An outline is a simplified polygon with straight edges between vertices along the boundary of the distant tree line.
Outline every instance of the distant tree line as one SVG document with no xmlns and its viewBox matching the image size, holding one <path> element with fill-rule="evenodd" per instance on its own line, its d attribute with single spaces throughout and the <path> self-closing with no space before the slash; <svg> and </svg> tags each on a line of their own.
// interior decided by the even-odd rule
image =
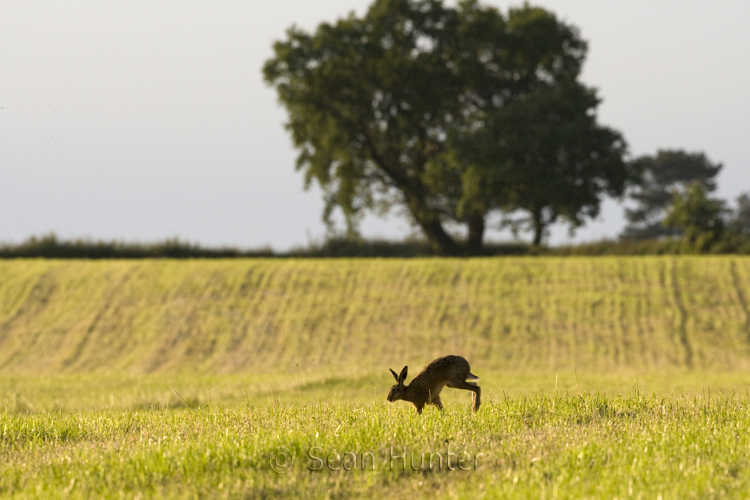
<svg viewBox="0 0 750 500">
<path fill-rule="evenodd" d="M 39 237 L 32 237 L 19 244 L 0 244 L 0 259 L 31 258 L 61 259 L 213 259 L 252 258 L 327 258 L 350 257 L 397 257 L 404 258 L 437 256 L 436 252 L 427 241 L 420 239 L 410 239 L 403 241 L 353 239 L 346 237 L 331 237 L 286 251 L 275 251 L 269 248 L 249 249 L 240 249 L 232 247 L 209 248 L 179 240 L 174 238 L 154 243 L 138 243 L 95 241 L 82 239 L 74 240 L 61 240 L 54 233 Z M 526 255 L 531 253 L 531 247 L 523 243 L 495 243 L 484 246 L 485 256 L 510 255 Z"/>
<path fill-rule="evenodd" d="M 440 255 L 427 240 L 413 239 L 403 241 L 354 239 L 343 236 L 328 238 L 322 241 L 284 251 L 276 251 L 269 249 L 208 248 L 176 240 L 147 244 L 82 240 L 64 241 L 52 235 L 33 237 L 19 244 L 0 245 L 0 259 L 40 258 L 48 259 L 207 259 L 274 258 L 413 258 L 436 257 Z M 536 246 L 524 242 L 488 243 L 483 246 L 483 256 L 575 256 L 624 255 L 659 255 L 689 253 L 697 253 L 694 249 L 686 248 L 680 238 L 636 240 L 632 239 L 607 240 L 589 243 L 556 247 Z M 709 250 L 714 253 L 750 254 L 750 236 L 732 239 L 732 245 L 717 246 Z"/>
<path fill-rule="evenodd" d="M 721 164 L 711 162 L 703 152 L 690 153 L 680 150 L 663 150 L 652 156 L 643 156 L 631 161 L 641 176 L 638 184 L 630 190 L 629 197 L 634 203 L 633 207 L 626 209 L 627 224 L 620 239 L 638 241 L 655 240 L 676 246 L 679 251 L 691 253 L 738 251 L 746 246 L 750 233 L 750 193 L 740 194 L 733 209 L 726 201 L 711 196 L 716 188 L 715 178 L 722 168 Z"/>
<path fill-rule="evenodd" d="M 234 248 L 206 248 L 176 239 L 168 239 L 162 242 L 148 244 L 138 243 L 94 241 L 81 239 L 69 241 L 61 240 L 54 234 L 49 234 L 41 237 L 32 237 L 22 243 L 15 245 L 10 244 L 0 245 L 0 258 L 98 259 L 126 259 L 159 258 L 181 259 L 192 258 L 228 258 L 251 257 L 265 257 L 275 255 L 270 249 L 247 250 L 245 251 Z"/>
</svg>

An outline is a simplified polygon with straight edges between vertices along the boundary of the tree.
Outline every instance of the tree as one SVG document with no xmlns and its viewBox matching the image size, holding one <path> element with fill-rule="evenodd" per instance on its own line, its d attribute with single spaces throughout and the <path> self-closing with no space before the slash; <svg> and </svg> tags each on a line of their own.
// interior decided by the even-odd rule
<svg viewBox="0 0 750 500">
<path fill-rule="evenodd" d="M 527 227 L 533 231 L 533 244 L 539 246 L 546 235 L 549 226 L 561 218 L 568 222 L 572 230 L 582 225 L 585 217 L 596 217 L 599 212 L 602 192 L 615 197 L 621 195 L 628 184 L 638 178 L 623 160 L 627 147 L 619 132 L 597 124 L 595 111 L 600 101 L 594 91 L 575 81 L 565 81 L 553 86 L 541 86 L 515 102 L 488 114 L 482 130 L 463 139 L 458 147 L 464 160 L 478 168 L 490 203 L 510 214 L 519 211 L 526 213 L 520 218 L 506 217 L 506 223 L 514 228 Z M 481 198 L 481 194 L 475 192 L 474 197 Z"/>
<path fill-rule="evenodd" d="M 687 251 L 703 252 L 711 249 L 722 237 L 726 228 L 723 216 L 727 213 L 723 200 L 708 198 L 707 191 L 700 181 L 694 181 L 683 191 L 673 190 L 673 204 L 668 210 L 662 223 L 666 226 L 672 226 L 678 228 L 684 236 Z"/>
<path fill-rule="evenodd" d="M 750 237 L 750 193 L 742 193 L 736 200 L 737 208 L 732 214 L 728 225 L 731 230 L 737 234 L 747 237 Z"/>
<path fill-rule="evenodd" d="M 439 252 L 447 255 L 480 254 L 487 212 L 508 205 L 504 192 L 491 191 L 508 183 L 488 174 L 484 164 L 468 164 L 451 137 L 470 138 L 472 134 L 482 135 L 487 120 L 495 113 L 524 100 L 527 94 L 553 88 L 561 82 L 575 82 L 587 50 L 576 29 L 557 20 L 553 13 L 527 6 L 509 11 L 507 18 L 494 8 L 482 6 L 475 0 L 462 0 L 456 8 L 445 6 L 441 0 L 375 0 L 362 19 L 352 15 L 333 24 L 322 23 L 313 35 L 291 27 L 285 40 L 274 43 L 275 56 L 264 65 L 265 80 L 275 88 L 289 115 L 288 129 L 299 152 L 297 168 L 304 171 L 306 187 L 316 180 L 325 192 L 324 220 L 330 223 L 333 209 L 342 209 L 349 232 L 356 232 L 358 220 L 366 210 L 382 212 L 401 206 Z M 467 228 L 467 241 L 459 242 L 446 230 L 446 224 L 458 224 Z"/>
<path fill-rule="evenodd" d="M 641 181 L 629 195 L 636 203 L 636 207 L 625 210 L 628 223 L 622 234 L 622 238 L 641 239 L 649 239 L 667 236 L 679 236 L 682 230 L 677 226 L 663 224 L 665 213 L 674 200 L 673 190 L 685 191 L 688 186 L 695 182 L 699 182 L 704 190 L 712 193 L 716 187 L 714 179 L 723 166 L 712 163 L 704 153 L 690 153 L 680 150 L 659 150 L 655 156 L 643 156 L 633 160 L 632 165 L 642 173 Z"/>
</svg>

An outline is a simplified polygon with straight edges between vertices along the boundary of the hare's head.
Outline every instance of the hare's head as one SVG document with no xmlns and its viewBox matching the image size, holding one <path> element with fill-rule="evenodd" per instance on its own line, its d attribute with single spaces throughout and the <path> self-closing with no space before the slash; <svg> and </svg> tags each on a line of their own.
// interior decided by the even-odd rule
<svg viewBox="0 0 750 500">
<path fill-rule="evenodd" d="M 392 402 L 403 399 L 404 393 L 406 389 L 404 382 L 406 378 L 408 370 L 408 366 L 407 368 L 406 365 L 398 376 L 392 369 L 390 370 L 395 379 L 397 383 L 391 387 L 387 397 L 387 401 Z"/>
</svg>

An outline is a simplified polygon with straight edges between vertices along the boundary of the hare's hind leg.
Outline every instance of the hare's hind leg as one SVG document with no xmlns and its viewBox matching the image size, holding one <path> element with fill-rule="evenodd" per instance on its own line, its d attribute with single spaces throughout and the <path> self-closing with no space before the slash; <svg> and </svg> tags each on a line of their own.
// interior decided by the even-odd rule
<svg viewBox="0 0 750 500">
<path fill-rule="evenodd" d="M 464 381 L 452 381 L 448 386 L 453 388 L 460 389 L 469 390 L 473 392 L 472 398 L 474 411 L 477 411 L 479 409 L 481 402 L 481 389 L 476 383 Z"/>
<path fill-rule="evenodd" d="M 476 386 L 476 390 L 473 393 L 473 410 L 476 412 L 479 408 L 481 404 L 481 388 L 478 386 Z"/>
</svg>

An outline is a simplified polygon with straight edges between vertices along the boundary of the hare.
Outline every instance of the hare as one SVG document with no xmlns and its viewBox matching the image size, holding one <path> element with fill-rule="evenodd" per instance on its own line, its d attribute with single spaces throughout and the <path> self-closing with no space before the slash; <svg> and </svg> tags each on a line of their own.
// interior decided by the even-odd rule
<svg viewBox="0 0 750 500">
<path fill-rule="evenodd" d="M 398 376 L 392 369 L 390 370 L 397 382 L 390 390 L 387 397 L 387 401 L 392 402 L 399 400 L 404 400 L 410 402 L 415 406 L 417 413 L 421 415 L 424 404 L 433 404 L 442 411 L 443 407 L 440 398 L 440 393 L 444 386 L 473 391 L 473 411 L 479 410 L 481 390 L 475 382 L 467 382 L 467 379 L 478 380 L 477 376 L 471 374 L 469 363 L 461 356 L 448 355 L 435 360 L 426 366 L 422 370 L 412 381 L 410 385 L 404 385 L 408 370 L 406 365 Z"/>
</svg>

